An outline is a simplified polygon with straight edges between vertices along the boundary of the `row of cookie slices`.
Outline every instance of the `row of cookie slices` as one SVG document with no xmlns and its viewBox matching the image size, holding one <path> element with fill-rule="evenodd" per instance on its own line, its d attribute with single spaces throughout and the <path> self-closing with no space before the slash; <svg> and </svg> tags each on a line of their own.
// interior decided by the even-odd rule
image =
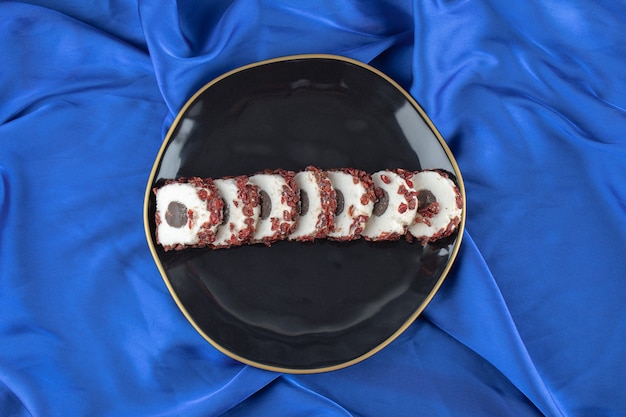
<svg viewBox="0 0 626 417">
<path fill-rule="evenodd" d="M 214 179 L 197 177 L 170 179 L 154 189 L 156 200 L 156 240 L 166 250 L 180 250 L 193 247 L 226 248 L 248 244 L 262 243 L 268 246 L 279 240 L 310 241 L 323 238 L 339 241 L 346 241 L 362 238 L 372 241 L 396 240 L 402 237 L 410 241 L 417 240 L 423 245 L 446 237 L 453 233 L 460 222 L 463 204 L 460 190 L 447 172 L 440 170 L 411 171 L 402 169 L 384 169 L 371 174 L 355 168 L 323 169 L 311 166 L 301 171 L 268 170 L 248 176 L 244 175 Z"/>
</svg>

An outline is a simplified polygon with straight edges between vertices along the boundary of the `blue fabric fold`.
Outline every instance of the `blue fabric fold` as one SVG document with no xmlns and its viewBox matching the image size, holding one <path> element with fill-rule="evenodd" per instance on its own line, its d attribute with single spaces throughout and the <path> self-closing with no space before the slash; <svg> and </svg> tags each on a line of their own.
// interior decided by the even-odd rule
<svg viewBox="0 0 626 417">
<path fill-rule="evenodd" d="M 466 233 L 456 272 L 457 279 L 450 283 L 436 296 L 423 317 L 472 350 L 498 369 L 513 384 L 546 416 L 564 416 L 563 412 L 543 380 L 526 348 L 499 288 L 470 235 Z"/>
<path fill-rule="evenodd" d="M 32 416 L 21 401 L 16 397 L 14 393 L 10 390 L 5 385 L 0 382 L 0 410 L 2 410 L 4 416 L 9 417 L 30 417 Z"/>
<path fill-rule="evenodd" d="M 352 412 L 346 409 L 339 403 L 301 384 L 291 378 L 283 376 L 278 378 L 270 385 L 222 415 L 230 417 L 264 415 L 270 410 L 276 415 L 292 415 L 296 413 L 300 416 L 348 417 L 353 416 Z M 388 409 L 386 413 L 392 411 Z"/>
<path fill-rule="evenodd" d="M 580 0 L 509 3 L 490 1 L 307 1 L 292 3 L 275 0 L 153 3 L 115 0 L 107 1 L 54 1 L 0 2 L 0 152 L 0 416 L 234 416 L 317 415 L 340 416 L 626 416 L 622 382 L 626 374 L 626 354 L 622 346 L 626 328 L 626 255 L 626 185 L 626 45 L 621 29 L 626 22 L 626 6 L 620 2 Z M 342 370 L 314 375 L 284 375 L 245 366 L 216 351 L 189 324 L 169 294 L 147 248 L 142 221 L 143 196 L 149 173 L 165 134 L 177 112 L 198 88 L 228 70 L 266 58 L 305 53 L 334 53 L 367 62 L 394 78 L 421 104 L 448 143 L 462 171 L 467 193 L 467 228 L 457 262 L 425 312 L 401 336 L 371 358 Z"/>
<path fill-rule="evenodd" d="M 156 8 L 149 2 L 140 2 L 140 15 L 147 43 L 161 90 L 171 112 L 175 115 L 196 90 L 223 73 L 240 66 L 266 59 L 296 54 L 317 53 L 329 53 L 347 56 L 368 62 L 400 41 L 410 46 L 405 34 L 412 33 L 412 21 L 410 13 L 410 4 L 405 1 L 396 1 L 361 7 L 354 2 L 312 1 L 302 2 L 296 6 L 281 2 L 263 1 L 251 2 L 237 0 L 229 2 L 215 2 L 195 3 L 192 8 L 187 2 L 172 3 Z M 211 26 L 204 22 L 215 22 Z M 168 20 L 171 24 L 163 25 Z"/>
</svg>

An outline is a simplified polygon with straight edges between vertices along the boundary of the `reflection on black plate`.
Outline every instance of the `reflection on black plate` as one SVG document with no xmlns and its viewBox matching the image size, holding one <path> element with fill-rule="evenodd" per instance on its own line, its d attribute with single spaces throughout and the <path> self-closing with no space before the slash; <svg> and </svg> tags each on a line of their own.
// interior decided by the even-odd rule
<svg viewBox="0 0 626 417">
<path fill-rule="evenodd" d="M 222 352 L 244 363 L 271 370 L 299 373 L 327 371 L 348 366 L 366 358 L 383 348 L 411 324 L 438 290 L 459 249 L 465 215 L 454 236 L 426 246 L 404 241 L 373 243 L 362 240 L 345 243 L 322 240 L 313 243 L 279 242 L 269 247 L 254 245 L 223 250 L 198 249 L 165 252 L 155 243 L 155 201 L 151 189 L 160 180 L 184 176 L 219 177 L 254 173 L 270 167 L 298 171 L 311 164 L 322 168 L 354 167 L 370 172 L 385 168 L 425 169 L 440 168 L 453 173 L 465 197 L 459 169 L 445 143 L 418 104 L 391 79 L 371 67 L 343 57 L 323 55 L 300 55 L 265 61 L 234 70 L 207 84 L 188 101 L 172 125 L 153 167 L 145 195 L 144 219 L 149 246 L 166 284 L 178 306 L 201 335 Z"/>
</svg>

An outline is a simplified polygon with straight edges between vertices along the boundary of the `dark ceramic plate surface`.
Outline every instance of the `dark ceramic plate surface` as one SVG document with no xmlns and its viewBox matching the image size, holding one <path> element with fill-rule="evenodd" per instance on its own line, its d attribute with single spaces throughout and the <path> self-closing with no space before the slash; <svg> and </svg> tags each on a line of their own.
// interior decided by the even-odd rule
<svg viewBox="0 0 626 417">
<path fill-rule="evenodd" d="M 261 170 L 279 168 L 297 171 L 311 164 L 323 168 L 355 167 L 371 173 L 384 168 L 426 169 L 433 168 L 448 170 L 455 178 L 466 200 L 459 169 L 448 147 L 419 105 L 390 78 L 368 65 L 342 57 L 325 55 L 298 55 L 260 62 L 229 72 L 207 84 L 186 103 L 170 129 L 155 162 L 145 194 L 144 220 L 149 246 L 168 289 L 186 318 L 207 341 L 224 353 L 244 363 L 276 371 L 306 373 L 334 370 L 359 362 L 384 348 L 415 320 L 440 287 L 458 252 L 466 215 L 453 236 L 424 247 L 404 241 L 373 243 L 362 240 L 346 243 L 321 240 L 311 243 L 279 242 L 269 247 L 254 245 L 221 250 L 199 249 L 164 252 L 155 240 L 155 200 L 151 189 L 163 180 L 184 176 L 219 177 L 254 173 Z"/>
</svg>

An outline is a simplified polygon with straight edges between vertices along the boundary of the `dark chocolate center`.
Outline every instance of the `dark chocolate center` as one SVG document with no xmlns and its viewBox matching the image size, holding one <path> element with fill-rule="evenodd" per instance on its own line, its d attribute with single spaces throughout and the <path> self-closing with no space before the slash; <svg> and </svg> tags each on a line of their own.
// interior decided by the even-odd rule
<svg viewBox="0 0 626 417">
<path fill-rule="evenodd" d="M 389 203 L 389 198 L 388 194 L 385 190 L 381 188 L 380 190 L 382 194 L 375 203 L 373 209 L 373 214 L 376 216 L 380 216 L 384 214 L 388 207 Z"/>
<path fill-rule="evenodd" d="M 339 189 L 335 189 L 336 195 L 336 201 L 337 203 L 335 211 L 335 215 L 338 215 L 342 213 L 344 209 L 344 206 L 345 202 L 343 194 Z"/>
<path fill-rule="evenodd" d="M 223 213 L 223 219 L 221 224 L 225 224 L 228 222 L 230 215 L 230 208 L 228 204 L 224 200 Z"/>
<path fill-rule="evenodd" d="M 169 203 L 169 204 L 165 213 L 165 219 L 168 225 L 175 228 L 180 228 L 187 224 L 188 218 L 187 207 L 183 204 L 177 201 L 173 201 Z"/>
<path fill-rule="evenodd" d="M 300 199 L 298 203 L 299 205 L 299 215 L 304 216 L 308 212 L 309 208 L 309 201 L 307 192 L 303 190 L 300 190 Z"/>
<path fill-rule="evenodd" d="M 259 195 L 261 206 L 260 213 L 260 217 L 262 220 L 266 220 L 269 216 L 271 211 L 272 205 L 271 200 L 267 192 L 263 190 L 259 190 Z"/>
<path fill-rule="evenodd" d="M 430 190 L 424 189 L 419 191 L 417 196 L 418 202 L 418 211 L 425 209 L 433 203 L 437 202 L 437 200 L 435 196 Z"/>
</svg>

